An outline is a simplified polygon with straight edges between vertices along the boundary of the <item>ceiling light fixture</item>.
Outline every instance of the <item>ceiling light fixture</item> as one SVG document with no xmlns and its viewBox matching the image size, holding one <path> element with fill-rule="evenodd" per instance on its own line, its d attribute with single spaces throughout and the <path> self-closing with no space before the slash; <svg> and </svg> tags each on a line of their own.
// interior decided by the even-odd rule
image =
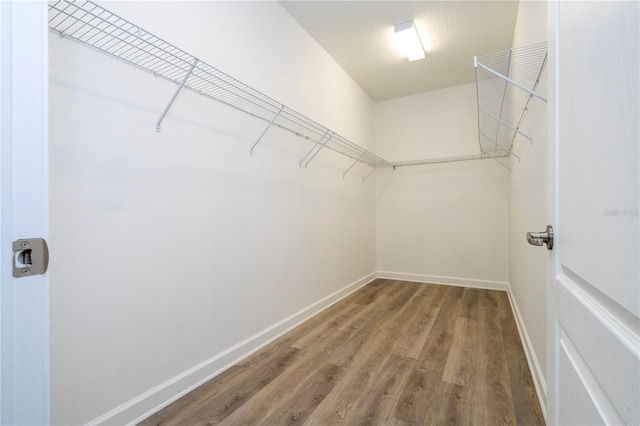
<svg viewBox="0 0 640 426">
<path fill-rule="evenodd" d="M 425 51 L 413 21 L 412 20 L 395 25 L 395 29 L 394 33 L 397 47 L 402 54 L 407 56 L 409 61 L 414 61 L 426 58 L 425 57 Z"/>
</svg>

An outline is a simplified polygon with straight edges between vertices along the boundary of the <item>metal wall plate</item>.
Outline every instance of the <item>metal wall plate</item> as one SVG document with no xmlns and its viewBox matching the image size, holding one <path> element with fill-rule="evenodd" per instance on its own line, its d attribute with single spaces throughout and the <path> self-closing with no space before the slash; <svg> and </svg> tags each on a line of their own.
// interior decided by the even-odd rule
<svg viewBox="0 0 640 426">
<path fill-rule="evenodd" d="M 43 274 L 47 271 L 49 260 L 49 255 L 48 246 L 45 239 L 40 238 L 32 238 L 28 239 L 21 239 L 17 240 L 12 243 L 13 257 L 13 276 L 17 278 Z"/>
</svg>

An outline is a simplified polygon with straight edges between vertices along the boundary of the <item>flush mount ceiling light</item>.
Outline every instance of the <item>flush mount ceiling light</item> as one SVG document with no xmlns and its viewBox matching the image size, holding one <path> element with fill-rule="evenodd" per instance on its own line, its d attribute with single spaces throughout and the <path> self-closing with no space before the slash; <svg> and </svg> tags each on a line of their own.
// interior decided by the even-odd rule
<svg viewBox="0 0 640 426">
<path fill-rule="evenodd" d="M 407 56 L 409 61 L 414 61 L 426 58 L 425 57 L 425 51 L 413 21 L 408 21 L 395 25 L 394 33 L 396 46 L 397 48 L 402 54 Z"/>
</svg>

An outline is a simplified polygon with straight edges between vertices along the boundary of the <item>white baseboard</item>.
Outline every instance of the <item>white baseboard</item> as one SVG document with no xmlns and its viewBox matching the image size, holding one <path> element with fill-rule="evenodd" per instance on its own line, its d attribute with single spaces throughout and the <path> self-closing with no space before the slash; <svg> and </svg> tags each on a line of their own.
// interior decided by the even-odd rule
<svg viewBox="0 0 640 426">
<path fill-rule="evenodd" d="M 408 281 L 425 283 L 440 284 L 476 288 L 507 291 L 508 287 L 508 282 L 483 280 L 464 278 L 440 276 L 436 276 L 404 273 L 381 271 L 377 271 L 377 278 Z"/>
<path fill-rule="evenodd" d="M 301 310 L 188 370 L 88 423 L 89 425 L 112 424 L 135 424 L 168 405 L 244 359 L 295 327 L 377 278 L 419 282 L 506 291 L 510 301 L 542 410 L 546 419 L 546 383 L 522 318 L 508 283 L 497 281 L 478 280 L 454 277 L 447 277 L 379 271 L 368 275 L 352 283 L 317 302 Z"/>
<path fill-rule="evenodd" d="M 547 387 L 543 372 L 541 368 L 533 346 L 528 334 L 525 324 L 519 310 L 518 306 L 512 293 L 510 285 L 509 284 L 507 291 L 512 310 L 518 330 L 520 335 L 521 341 L 533 380 L 535 388 L 544 418 L 547 419 L 546 412 Z"/>
<path fill-rule="evenodd" d="M 374 272 L 352 283 L 317 302 L 305 308 L 199 364 L 90 422 L 89 425 L 112 424 L 135 424 L 168 405 L 229 368 L 308 319 L 377 278 Z"/>
</svg>

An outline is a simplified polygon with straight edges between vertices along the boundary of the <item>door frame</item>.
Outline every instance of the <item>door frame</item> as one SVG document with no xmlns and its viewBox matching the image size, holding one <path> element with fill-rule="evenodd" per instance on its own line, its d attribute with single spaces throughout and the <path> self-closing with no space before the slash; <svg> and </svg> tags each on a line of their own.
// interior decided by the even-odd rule
<svg viewBox="0 0 640 426">
<path fill-rule="evenodd" d="M 0 309 L 1 324 L 0 333 L 0 423 L 13 425 L 26 424 L 46 424 L 50 422 L 49 411 L 49 274 L 13 278 L 12 268 L 13 252 L 12 241 L 23 238 L 48 238 L 49 229 L 48 170 L 48 8 L 47 2 L 0 1 L 0 264 L 1 268 Z"/>
<path fill-rule="evenodd" d="M 558 128 L 558 62 L 557 58 L 558 34 L 558 0 L 548 0 L 547 5 L 548 57 L 547 61 L 548 77 L 548 108 L 547 112 L 548 128 L 547 157 L 547 222 L 554 227 L 554 252 L 558 251 L 558 243 L 562 230 L 556 220 L 558 216 L 557 206 L 558 206 L 556 186 L 558 175 L 557 154 Z M 556 342 L 558 338 L 556 325 L 555 286 L 555 278 L 559 265 L 559 258 L 552 253 L 548 269 L 547 288 L 547 325 L 546 329 L 547 337 L 547 371 L 546 420 L 547 424 L 557 424 L 558 417 L 557 396 L 558 383 L 557 366 L 558 362 Z"/>
</svg>

